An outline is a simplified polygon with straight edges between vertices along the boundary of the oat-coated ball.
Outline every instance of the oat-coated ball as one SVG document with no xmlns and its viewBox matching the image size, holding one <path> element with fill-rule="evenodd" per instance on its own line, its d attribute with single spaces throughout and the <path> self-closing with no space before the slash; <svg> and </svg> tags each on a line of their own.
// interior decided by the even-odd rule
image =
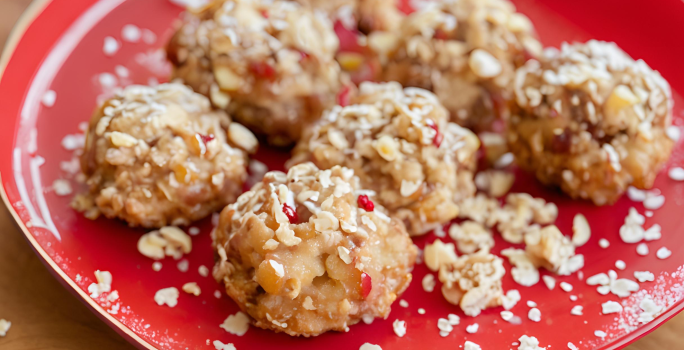
<svg viewBox="0 0 684 350">
<path fill-rule="evenodd" d="M 359 321 L 388 316 L 392 302 L 408 287 L 417 252 L 401 221 L 387 216 L 385 209 L 373 200 L 370 192 L 362 189 L 353 170 L 337 166 L 327 170 L 319 170 L 311 162 L 292 167 L 287 174 L 280 172 L 268 172 L 262 181 L 238 198 L 237 202 L 225 208 L 221 214 L 218 227 L 213 234 L 215 248 L 220 259 L 214 269 L 214 277 L 225 284 L 227 293 L 241 308 L 253 318 L 256 326 L 293 335 L 314 336 L 330 330 L 343 331 Z"/>
<path fill-rule="evenodd" d="M 94 113 L 87 131 L 85 148 L 81 160 L 82 169 L 87 178 L 89 194 L 76 197 L 74 206 L 87 212 L 87 216 L 94 217 L 100 212 L 109 218 L 117 218 L 127 221 L 131 226 L 158 227 L 169 225 L 185 225 L 204 217 L 234 201 L 241 192 L 247 173 L 247 151 L 254 151 L 258 145 L 255 137 L 244 127 L 231 121 L 225 113 L 212 111 L 209 100 L 180 84 L 164 84 L 157 87 L 129 86 L 105 103 Z"/>
<path fill-rule="evenodd" d="M 396 82 L 380 84 L 366 82 L 361 84 L 358 96 L 353 97 L 349 106 L 343 107 L 338 106 L 329 111 L 316 123 L 309 128 L 295 149 L 292 163 L 311 161 L 324 170 L 340 165 L 354 169 L 364 187 L 376 192 L 379 202 L 405 223 L 411 236 L 422 234 L 456 217 L 459 211 L 457 202 L 474 194 L 473 173 L 479 141 L 472 132 L 448 121 L 448 114 L 433 94 L 426 90 L 415 88 L 403 88 Z"/>
<path fill-rule="evenodd" d="M 374 31 L 367 37 L 368 47 L 374 52 L 382 67 L 379 79 L 385 81 L 396 81 L 405 86 L 421 87 L 433 91 L 451 114 L 452 121 L 477 131 L 497 129 L 501 127 L 492 124 L 500 117 L 505 119 L 508 111 L 508 103 L 513 97 L 512 87 L 515 69 L 523 64 L 528 57 L 541 53 L 541 44 L 535 39 L 534 29 L 529 19 L 516 11 L 514 5 L 506 0 L 447 0 L 431 3 L 402 19 L 396 30 Z"/>
<path fill-rule="evenodd" d="M 345 83 L 334 56 L 340 44 L 326 13 L 316 12 L 293 1 L 267 0 L 214 0 L 198 12 L 186 14 L 183 24 L 172 39 L 168 47 L 168 56 L 174 67 L 174 76 L 182 79 L 196 91 L 208 96 L 216 107 L 226 110 L 233 118 L 259 133 L 266 135 L 271 143 L 281 145 L 295 141 L 299 138 L 302 125 L 318 118 L 324 109 L 335 104 L 337 93 Z"/>
<path fill-rule="evenodd" d="M 630 185 L 645 189 L 652 187 L 655 177 L 671 153 L 673 141 L 666 136 L 666 128 L 671 125 L 672 104 L 670 87 L 662 77 L 641 60 L 635 61 L 613 43 L 590 41 L 584 44 L 564 44 L 560 50 L 548 49 L 539 61 L 531 60 L 517 71 L 515 86 L 517 107 L 510 123 L 508 137 L 509 145 L 521 167 L 536 174 L 542 183 L 558 186 L 571 197 L 591 200 L 598 205 L 614 203 Z"/>
</svg>

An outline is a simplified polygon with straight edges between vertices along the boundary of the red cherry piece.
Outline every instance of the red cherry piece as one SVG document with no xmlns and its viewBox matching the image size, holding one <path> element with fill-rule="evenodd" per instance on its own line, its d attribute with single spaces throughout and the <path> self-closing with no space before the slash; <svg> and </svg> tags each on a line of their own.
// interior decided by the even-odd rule
<svg viewBox="0 0 684 350">
<path fill-rule="evenodd" d="M 344 107 L 350 104 L 351 92 L 351 88 L 348 86 L 344 86 L 339 93 L 337 98 L 338 100 L 338 104 L 343 107 Z"/>
<path fill-rule="evenodd" d="M 372 289 L 372 280 L 371 276 L 364 272 L 364 273 L 361 274 L 361 285 L 362 297 L 365 299 L 370 293 Z"/>
<path fill-rule="evenodd" d="M 445 31 L 441 29 L 437 29 L 434 34 L 433 36 L 435 39 L 442 40 L 447 40 L 449 37 L 448 33 Z"/>
<path fill-rule="evenodd" d="M 275 78 L 276 72 L 274 68 L 269 64 L 265 62 L 254 62 L 250 64 L 250 70 L 258 77 L 269 80 L 273 80 Z"/>
<path fill-rule="evenodd" d="M 198 134 L 201 140 L 205 145 L 216 138 L 215 137 L 213 134 L 208 135 Z"/>
<path fill-rule="evenodd" d="M 367 195 L 359 195 L 357 202 L 359 207 L 369 212 L 373 211 L 374 209 L 374 204 L 369 198 Z"/>
<path fill-rule="evenodd" d="M 265 9 L 264 9 L 260 11 L 261 15 L 265 18 L 269 18 L 269 15 L 267 10 Z"/>
<path fill-rule="evenodd" d="M 434 130 L 435 130 L 435 135 L 433 139 L 433 145 L 438 148 L 439 148 L 443 140 L 443 135 L 440 131 L 438 127 L 432 120 L 428 120 L 428 126 Z"/>
<path fill-rule="evenodd" d="M 283 204 L 283 209 L 282 209 L 284 213 L 288 218 L 291 224 L 297 224 L 298 222 L 298 215 L 295 209 L 290 206 L 287 204 Z"/>
</svg>

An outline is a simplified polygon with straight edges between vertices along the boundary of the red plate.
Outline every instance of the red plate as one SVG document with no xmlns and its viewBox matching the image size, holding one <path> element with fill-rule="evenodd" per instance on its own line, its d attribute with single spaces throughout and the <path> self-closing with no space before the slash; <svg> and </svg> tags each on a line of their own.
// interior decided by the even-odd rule
<svg viewBox="0 0 684 350">
<path fill-rule="evenodd" d="M 570 294 L 557 288 L 550 292 L 542 283 L 529 288 L 518 286 L 506 275 L 504 289 L 519 289 L 524 299 L 512 311 L 523 319 L 518 326 L 501 320 L 498 309 L 487 310 L 477 318 L 462 317 L 461 324 L 446 338 L 439 337 L 436 320 L 450 313 L 463 314 L 439 296 L 439 291 L 428 294 L 419 286 L 426 267 L 416 267 L 415 281 L 403 297 L 409 304 L 408 309 L 396 306 L 387 320 L 353 326 L 348 333 L 330 333 L 311 339 L 300 339 L 252 328 L 241 338 L 227 333 L 217 326 L 238 307 L 226 297 L 215 298 L 214 292 L 223 289 L 210 278 L 199 276 L 198 267 L 214 265 L 209 235 L 212 225 L 209 219 L 197 224 L 202 233 L 194 238 L 194 250 L 188 256 L 190 271 L 181 273 L 172 259 L 164 259 L 162 271 L 153 272 L 152 261 L 137 253 L 136 242 L 142 230 L 130 229 L 120 222 L 103 219 L 89 221 L 69 208 L 69 197 L 59 197 L 50 189 L 53 180 L 66 177 L 59 164 L 70 159 L 72 154 L 60 145 L 65 135 L 79 133 L 79 124 L 87 120 L 104 92 L 101 81 L 114 78 L 118 84 L 147 83 L 151 77 L 163 80 L 168 72 L 157 49 L 163 46 L 181 9 L 166 0 L 58 0 L 37 2 L 19 26 L 0 64 L 0 70 L 5 67 L 0 86 L 0 111 L 4 125 L 0 132 L 0 169 L 4 199 L 32 246 L 57 277 L 115 329 L 140 348 L 189 349 L 213 349 L 210 340 L 236 344 L 237 349 L 297 349 L 301 348 L 356 349 L 365 342 L 382 345 L 383 349 L 416 348 L 457 348 L 467 339 L 481 345 L 483 349 L 508 349 L 523 333 L 538 337 L 542 345 L 565 350 L 569 341 L 582 349 L 616 349 L 636 340 L 681 310 L 684 291 L 684 237 L 677 234 L 683 227 L 684 183 L 677 183 L 661 174 L 655 184 L 666 196 L 666 204 L 647 220 L 646 227 L 658 222 L 663 228 L 663 239 L 647 243 L 652 253 L 645 257 L 637 256 L 634 245 L 622 244 L 617 233 L 630 205 L 644 212 L 642 205 L 623 198 L 615 206 L 598 208 L 586 202 L 573 202 L 520 173 L 514 191 L 528 191 L 560 205 L 559 229 L 569 234 L 573 217 L 578 211 L 586 214 L 594 233 L 589 243 L 577 250 L 586 256 L 584 277 L 614 269 L 615 260 L 625 260 L 627 267 L 619 276 L 633 279 L 633 271 L 651 271 L 656 274 L 656 281 L 641 284 L 641 291 L 621 301 L 626 310 L 617 315 L 600 315 L 600 304 L 617 296 L 602 296 L 574 275 L 557 279 L 575 286 Z M 635 58 L 643 58 L 669 80 L 675 91 L 684 91 L 684 76 L 679 61 L 684 53 L 684 33 L 681 29 L 684 5 L 680 0 L 604 2 L 589 0 L 561 1 L 517 0 L 518 8 L 532 18 L 545 45 L 557 45 L 563 40 L 586 40 L 592 37 L 615 41 Z M 94 270 L 107 270 L 113 274 L 113 287 L 120 295 L 118 312 L 113 314 L 105 298 L 91 299 L 86 288 L 94 279 Z M 158 289 L 174 286 L 178 288 L 190 281 L 198 282 L 203 292 L 199 298 L 182 293 L 177 307 L 157 306 L 152 299 Z M 668 308 L 653 321 L 643 326 L 636 322 L 639 302 L 647 293 Z M 129 23 L 153 32 L 156 39 L 148 32 L 138 44 L 122 41 L 122 28 Z M 272 169 L 280 168 L 287 156 L 286 152 L 264 151 L 259 158 L 268 162 Z M 113 57 L 103 55 L 103 42 L 110 35 L 123 45 Z M 527 319 L 527 300 L 534 300 L 543 314 L 539 324 Z M 396 318 L 408 321 L 408 334 L 402 339 L 394 335 L 391 324 Z M 684 164 L 683 150 L 680 142 L 667 168 Z M 56 90 L 56 103 L 49 108 L 40 103 L 47 90 Z M 675 94 L 675 124 L 682 125 L 682 99 Z M 654 252 L 664 245 L 674 252 L 666 261 L 657 259 Z M 129 68 L 129 78 L 117 77 L 117 64 Z M 584 305 L 584 316 L 571 316 L 572 305 Z M 467 334 L 464 328 L 475 322 L 481 326 L 476 334 Z M 600 249 L 597 243 L 602 236 L 611 242 L 609 249 Z M 605 340 L 593 335 L 598 329 L 607 333 Z M 424 237 L 417 241 L 420 246 L 434 237 Z M 417 314 L 418 307 L 428 311 L 423 315 Z M 496 249 L 508 246 L 499 240 Z M 579 297 L 575 303 L 569 299 L 571 294 Z"/>
</svg>

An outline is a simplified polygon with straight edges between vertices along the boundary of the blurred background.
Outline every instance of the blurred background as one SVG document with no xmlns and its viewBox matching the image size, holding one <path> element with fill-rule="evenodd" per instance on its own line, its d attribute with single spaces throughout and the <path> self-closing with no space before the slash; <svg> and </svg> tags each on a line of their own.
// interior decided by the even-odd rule
<svg viewBox="0 0 684 350">
<path fill-rule="evenodd" d="M 95 349 L 102 350 L 134 348 L 93 314 L 51 275 L 33 252 L 14 223 L 6 208 L 0 204 L 0 270 L 0 317 L 13 323 L 6 337 L 0 338 L 0 350 L 73 349 Z M 684 349 L 684 341 L 681 335 L 684 331 L 684 312 L 668 322 L 649 335 L 627 348 L 629 350 Z M 14 24 L 32 0 L 0 0 L 0 48 L 4 46 Z"/>
</svg>

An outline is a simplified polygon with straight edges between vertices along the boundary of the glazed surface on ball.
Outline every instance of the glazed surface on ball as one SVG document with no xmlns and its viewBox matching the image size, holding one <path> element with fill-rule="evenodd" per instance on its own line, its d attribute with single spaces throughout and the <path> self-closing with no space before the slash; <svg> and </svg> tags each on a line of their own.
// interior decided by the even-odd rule
<svg viewBox="0 0 684 350">
<path fill-rule="evenodd" d="M 96 217 L 100 212 L 109 218 L 120 218 L 132 226 L 159 227 L 170 225 L 186 225 L 210 214 L 236 199 L 246 178 L 247 153 L 236 146 L 246 147 L 250 151 L 256 150 L 256 139 L 247 129 L 232 122 L 225 113 L 211 111 L 210 101 L 181 84 L 164 84 L 157 87 L 131 86 L 103 104 L 95 113 L 90 122 L 81 163 L 90 194 L 78 196 L 73 204 L 89 216 Z"/>
<path fill-rule="evenodd" d="M 376 192 L 378 200 L 392 213 L 404 221 L 411 235 L 422 234 L 456 217 L 459 211 L 458 202 L 475 194 L 473 175 L 479 140 L 473 133 L 448 121 L 448 114 L 433 94 L 426 90 L 415 88 L 403 88 L 397 83 L 374 84 L 366 82 L 361 85 L 359 95 L 352 98 L 351 105 L 344 107 L 337 106 L 323 116 L 321 120 L 310 127 L 294 151 L 292 163 L 311 161 L 321 168 L 327 169 L 340 164 L 353 169 L 360 179 L 363 186 Z"/>
<path fill-rule="evenodd" d="M 585 44 L 563 45 L 560 51 L 549 49 L 539 61 L 531 60 L 517 72 L 515 88 L 517 107 L 509 127 L 508 139 L 510 147 L 521 167 L 535 173 L 540 182 L 558 186 L 572 197 L 592 200 L 597 205 L 614 203 L 630 185 L 644 189 L 651 188 L 658 172 L 669 157 L 674 143 L 665 133 L 671 123 L 672 105 L 670 87 L 664 79 L 640 60 L 635 61 L 613 43 L 591 41 Z"/>
<path fill-rule="evenodd" d="M 307 123 L 320 117 L 321 112 L 335 103 L 337 94 L 343 84 L 339 66 L 333 57 L 339 45 L 332 23 L 326 14 L 290 1 L 244 0 L 214 0 L 195 13 L 187 14 L 180 28 L 172 39 L 168 47 L 169 60 L 173 63 L 175 77 L 181 78 L 196 91 L 210 97 L 215 106 L 225 110 L 234 118 L 258 133 L 266 135 L 271 143 L 282 145 L 298 140 L 301 128 L 295 126 Z"/>
<path fill-rule="evenodd" d="M 256 326 L 293 335 L 314 336 L 330 330 L 342 331 L 363 319 L 369 323 L 375 317 L 387 318 L 392 303 L 409 285 L 417 252 L 401 221 L 387 216 L 384 208 L 372 202 L 372 193 L 361 189 L 352 169 L 337 167 L 321 171 L 309 162 L 292 167 L 287 174 L 280 172 L 268 172 L 261 183 L 239 197 L 236 203 L 223 210 L 213 237 L 219 260 L 214 269 L 214 277 L 225 284 L 227 293 L 241 308 L 253 318 Z"/>
</svg>

